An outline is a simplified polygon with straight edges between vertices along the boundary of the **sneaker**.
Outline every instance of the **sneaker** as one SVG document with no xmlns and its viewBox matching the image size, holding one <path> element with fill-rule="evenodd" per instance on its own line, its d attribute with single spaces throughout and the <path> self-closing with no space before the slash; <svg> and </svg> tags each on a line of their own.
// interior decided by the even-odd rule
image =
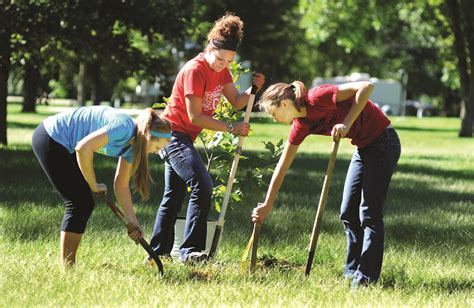
<svg viewBox="0 0 474 308">
<path fill-rule="evenodd" d="M 357 274 L 353 280 L 352 279 L 351 289 L 354 290 L 361 289 L 369 286 L 371 283 L 370 279 L 367 278 L 360 274 L 358 276 Z"/>
<path fill-rule="evenodd" d="M 355 271 L 351 271 L 349 272 L 345 272 L 343 275 L 344 278 L 350 280 L 352 280 L 358 276 L 355 273 Z"/>
<path fill-rule="evenodd" d="M 208 260 L 208 256 L 205 252 L 201 251 L 195 251 L 197 252 L 192 252 L 190 253 L 183 259 L 181 255 L 180 258 L 179 258 L 182 263 L 189 264 L 194 264 L 203 263 L 207 261 Z"/>
</svg>

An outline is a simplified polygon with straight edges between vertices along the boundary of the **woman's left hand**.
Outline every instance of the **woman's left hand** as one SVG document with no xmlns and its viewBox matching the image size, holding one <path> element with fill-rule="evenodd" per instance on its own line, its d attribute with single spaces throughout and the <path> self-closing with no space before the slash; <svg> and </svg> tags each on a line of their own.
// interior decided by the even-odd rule
<svg viewBox="0 0 474 308">
<path fill-rule="evenodd" d="M 257 207 L 254 208 L 251 216 L 254 223 L 262 224 L 263 222 L 267 217 L 272 208 L 273 207 L 269 206 L 265 203 L 258 203 Z"/>
<path fill-rule="evenodd" d="M 143 239 L 143 233 L 139 225 L 134 225 L 134 229 L 133 230 L 128 232 L 128 235 L 137 245 L 142 237 Z"/>
<path fill-rule="evenodd" d="M 252 85 L 255 85 L 257 88 L 257 92 L 262 88 L 265 82 L 265 77 L 262 73 L 258 72 L 257 72 L 253 74 L 252 75 Z"/>
<path fill-rule="evenodd" d="M 340 138 L 344 138 L 348 132 L 349 130 L 349 129 L 346 125 L 341 123 L 342 124 L 336 124 L 333 128 L 331 132 L 331 134 L 333 137 L 334 140 L 336 137 Z"/>
</svg>

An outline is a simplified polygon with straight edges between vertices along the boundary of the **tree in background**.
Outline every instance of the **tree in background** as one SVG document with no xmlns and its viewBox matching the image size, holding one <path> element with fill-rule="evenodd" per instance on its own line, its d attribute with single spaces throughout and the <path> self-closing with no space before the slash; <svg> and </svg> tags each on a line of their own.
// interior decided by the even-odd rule
<svg viewBox="0 0 474 308">
<path fill-rule="evenodd" d="M 6 118 L 7 114 L 6 107 L 8 91 L 8 81 L 12 58 L 18 61 L 14 63 L 23 66 L 24 80 L 24 96 L 25 98 L 24 111 L 34 111 L 34 105 L 29 105 L 29 98 L 35 95 L 32 84 L 39 83 L 40 76 L 39 69 L 39 55 L 50 41 L 48 31 L 54 32 L 49 25 L 54 24 L 53 15 L 57 14 L 54 1 L 44 3 L 29 1 L 0 1 L 0 7 L 2 8 L 0 12 L 0 111 L 0 144 L 7 144 L 6 123 Z"/>
<path fill-rule="evenodd" d="M 234 12 L 245 21 L 245 35 L 239 50 L 239 61 L 250 60 L 252 69 L 265 72 L 268 84 L 299 79 L 308 84 L 317 76 L 330 77 L 358 72 L 367 72 L 376 77 L 397 79 L 399 70 L 404 69 L 408 75 L 408 95 L 413 98 L 423 98 L 443 109 L 445 115 L 461 115 L 460 136 L 472 136 L 474 93 L 474 25 L 469 13 L 474 11 L 474 1 L 464 0 L 385 0 L 349 0 L 341 1 L 317 0 L 203 1 L 166 0 L 152 1 L 112 1 L 102 0 L 94 1 L 24 0 L 8 1 L 0 0 L 0 122 L 0 143 L 6 144 L 6 104 L 8 76 L 13 72 L 16 81 L 22 75 L 22 82 L 15 88 L 22 89 L 24 96 L 24 111 L 34 111 L 36 96 L 46 89 L 61 97 L 76 97 L 82 105 L 90 97 L 96 104 L 103 100 L 110 101 L 135 87 L 140 81 L 159 82 L 165 96 L 169 94 L 179 65 L 203 49 L 206 43 L 206 34 L 214 21 L 227 11 Z"/>
<path fill-rule="evenodd" d="M 93 2 L 84 0 L 70 1 L 50 1 L 34 0 L 4 1 L 0 0 L 0 25 L 0 143 L 7 145 L 6 130 L 6 100 L 8 93 L 8 80 L 12 59 L 14 65 L 22 68 L 23 77 L 24 111 L 35 111 L 35 104 L 43 78 L 41 73 L 57 75 L 64 73 L 70 76 L 71 63 L 77 67 L 79 84 L 76 89 L 84 90 L 84 81 L 88 80 L 95 104 L 105 97 L 109 100 L 114 88 L 119 81 L 135 74 L 144 78 L 153 78 L 157 76 L 169 76 L 175 73 L 176 65 L 170 51 L 176 42 L 183 39 L 185 27 L 190 5 L 187 1 L 107 1 L 101 0 Z M 72 86 L 62 84 L 63 89 Z M 75 79 L 74 75 L 66 81 Z"/>
<path fill-rule="evenodd" d="M 229 12 L 236 13 L 244 22 L 244 37 L 238 51 L 241 60 L 249 60 L 253 70 L 264 72 L 266 76 L 267 84 L 289 79 L 298 78 L 305 80 L 312 78 L 302 64 L 307 62 L 300 62 L 305 55 L 299 54 L 300 50 L 307 50 L 301 46 L 307 44 L 304 33 L 299 24 L 301 16 L 299 12 L 297 0 L 257 0 L 243 2 L 238 0 L 220 1 L 216 0 L 206 1 L 195 1 L 195 19 L 200 26 L 195 28 L 192 38 L 197 44 L 191 55 L 204 48 L 206 41 L 206 35 L 214 20 Z"/>
<path fill-rule="evenodd" d="M 84 103 L 86 94 L 82 92 L 88 87 L 84 84 L 88 79 L 91 92 L 91 98 L 96 105 L 102 100 L 110 100 L 114 89 L 118 82 L 134 75 L 150 79 L 160 75 L 167 76 L 174 73 L 176 65 L 170 51 L 176 43 L 183 39 L 189 5 L 184 1 L 99 1 L 92 3 L 88 1 L 76 1 L 73 8 L 69 8 L 62 20 L 62 25 L 67 48 L 75 51 L 74 60 L 77 64 L 78 82 L 77 92 L 78 100 Z"/>
<path fill-rule="evenodd" d="M 459 136 L 464 137 L 472 137 L 474 117 L 474 20 L 472 15 L 474 11 L 474 2 L 470 0 L 447 0 L 445 6 L 445 13 L 449 21 L 454 38 L 454 47 L 457 60 L 457 67 L 459 75 L 462 101 L 461 99 L 461 127 L 459 132 Z"/>
<path fill-rule="evenodd" d="M 473 46 L 473 19 L 468 15 L 474 11 L 474 2 L 467 0 L 452 0 L 445 2 L 441 0 L 425 1 L 401 1 L 357 0 L 337 1 L 321 0 L 317 1 L 301 0 L 300 7 L 303 12 L 302 27 L 307 29 L 307 37 L 317 51 L 313 55 L 314 70 L 317 74 L 327 77 L 346 75 L 353 71 L 362 71 L 381 78 L 397 78 L 397 73 L 401 68 L 407 71 L 409 77 L 408 92 L 412 97 L 429 96 L 432 100 L 439 97 L 439 103 L 447 115 L 461 112 L 462 124 L 459 136 L 472 136 L 473 104 L 474 97 L 473 90 L 469 90 L 472 72 Z M 457 96 L 461 97 L 461 108 L 456 100 Z"/>
<path fill-rule="evenodd" d="M 10 43 L 11 31 L 8 25 L 11 19 L 7 11 L 3 9 L 0 12 L 0 144 L 7 145 L 7 136 L 6 132 L 7 128 L 7 107 L 8 85 L 8 80 L 10 69 L 10 58 L 11 52 Z"/>
</svg>

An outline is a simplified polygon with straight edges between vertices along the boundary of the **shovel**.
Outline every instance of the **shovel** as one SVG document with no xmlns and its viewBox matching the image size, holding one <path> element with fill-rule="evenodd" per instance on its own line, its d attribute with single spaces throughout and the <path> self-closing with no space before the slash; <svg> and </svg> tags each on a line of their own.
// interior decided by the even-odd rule
<svg viewBox="0 0 474 308">
<path fill-rule="evenodd" d="M 307 277 L 310 273 L 314 257 L 319 234 L 324 210 L 327 199 L 330 184 L 332 177 L 338 149 L 339 143 L 339 139 L 337 136 L 336 139 L 333 141 L 332 150 L 323 184 L 322 190 L 315 219 L 313 227 L 312 232 L 310 243 L 308 256 L 305 269 L 305 274 Z"/>
<path fill-rule="evenodd" d="M 105 193 L 99 193 L 98 195 L 103 199 L 110 208 L 115 215 L 126 227 L 129 233 L 135 230 L 134 226 L 127 221 L 125 216 L 118 206 L 107 197 Z M 155 262 L 158 268 L 159 273 L 163 276 L 164 272 L 162 263 L 158 255 L 151 247 L 144 238 L 141 238 L 139 243 L 146 251 L 149 255 Z"/>
</svg>

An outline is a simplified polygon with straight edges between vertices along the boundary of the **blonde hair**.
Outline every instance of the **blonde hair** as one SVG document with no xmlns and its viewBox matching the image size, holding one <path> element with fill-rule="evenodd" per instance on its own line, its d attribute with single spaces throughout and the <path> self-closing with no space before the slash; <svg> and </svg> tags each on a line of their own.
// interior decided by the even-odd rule
<svg viewBox="0 0 474 308">
<path fill-rule="evenodd" d="M 156 137 L 151 136 L 150 130 L 163 133 L 168 133 L 172 130 L 169 122 L 161 116 L 160 112 L 156 111 L 151 108 L 147 108 L 137 117 L 137 129 L 133 144 L 134 160 L 132 166 L 132 172 L 134 187 L 134 192 L 138 192 L 141 196 L 143 200 L 147 200 L 149 197 L 149 186 L 150 182 L 154 183 L 149 171 L 148 154 L 147 147 L 148 149 L 148 142 Z"/>
<path fill-rule="evenodd" d="M 259 103 L 260 109 L 268 113 L 269 113 L 276 108 L 280 107 L 282 100 L 288 99 L 292 101 L 298 111 L 301 111 L 301 108 L 305 106 L 306 100 L 306 88 L 304 84 L 300 81 L 295 81 L 290 84 L 283 83 L 279 83 L 272 85 L 263 93 Z"/>
<path fill-rule="evenodd" d="M 209 32 L 207 37 L 209 45 L 208 44 L 207 49 L 212 49 L 217 47 L 211 46 L 213 41 L 229 42 L 233 42 L 236 46 L 242 40 L 243 36 L 243 28 L 244 24 L 242 20 L 237 16 L 232 13 L 228 13 L 220 18 L 214 23 L 213 28 Z"/>
</svg>

